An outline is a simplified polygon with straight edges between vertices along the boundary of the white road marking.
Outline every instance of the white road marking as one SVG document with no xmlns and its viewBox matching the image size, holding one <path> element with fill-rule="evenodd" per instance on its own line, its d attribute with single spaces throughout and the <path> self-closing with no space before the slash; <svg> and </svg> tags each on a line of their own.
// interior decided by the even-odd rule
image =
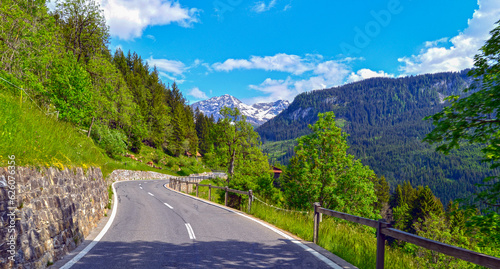
<svg viewBox="0 0 500 269">
<path fill-rule="evenodd" d="M 250 217 L 238 212 L 216 204 L 201 199 L 190 195 L 171 190 L 177 193 L 185 196 L 219 208 L 229 211 L 253 221 L 265 227 L 287 239 L 301 247 L 306 251 L 310 253 L 325 263 L 330 267 L 336 269 L 343 269 L 335 263 L 318 252 L 290 236 L 282 232 L 275 228 L 270 226 L 263 222 Z M 165 183 L 164 188 L 168 189 Z"/>
<path fill-rule="evenodd" d="M 196 239 L 194 232 L 190 224 L 188 223 L 185 224 L 190 238 L 191 239 L 193 240 Z"/>
<path fill-rule="evenodd" d="M 173 209 L 173 207 L 166 203 L 164 203 L 165 205 L 171 209 Z"/>
<path fill-rule="evenodd" d="M 77 255 L 63 266 L 59 269 L 69 269 L 88 253 L 102 238 L 104 236 L 111 226 L 113 222 L 116 215 L 118 202 L 117 201 L 117 197 L 116 190 L 114 186 L 114 185 L 119 182 L 116 182 L 112 184 L 112 186 L 114 195 L 113 204 L 113 210 L 110 217 L 105 226 L 94 240 Z"/>
<path fill-rule="evenodd" d="M 149 195 L 154 196 L 152 193 L 148 192 Z"/>
</svg>

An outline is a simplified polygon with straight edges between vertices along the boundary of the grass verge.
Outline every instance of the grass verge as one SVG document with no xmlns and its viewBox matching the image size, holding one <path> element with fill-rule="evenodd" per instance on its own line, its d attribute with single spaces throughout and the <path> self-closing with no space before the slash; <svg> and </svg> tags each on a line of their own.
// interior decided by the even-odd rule
<svg viewBox="0 0 500 269">
<path fill-rule="evenodd" d="M 43 112 L 30 101 L 21 102 L 20 97 L 15 97 L 7 93 L 0 93 L 0 167 L 5 167 L 9 165 L 9 156 L 15 155 L 15 166 L 56 167 L 60 169 L 78 167 L 85 169 L 92 167 L 100 167 L 105 177 L 115 170 L 120 169 L 144 171 L 152 171 L 166 174 L 177 175 L 209 171 L 203 167 L 201 163 L 193 158 L 180 157 L 176 158 L 169 156 L 158 150 L 145 146 L 137 157 L 142 162 L 119 156 L 116 160 L 108 157 L 104 150 L 95 145 L 93 140 L 87 137 L 85 132 L 76 128 L 71 124 L 63 121 L 59 121 L 55 115 L 47 115 Z M 150 160 L 163 169 L 157 169 L 146 165 Z"/>
<path fill-rule="evenodd" d="M 376 260 L 376 236 L 375 229 L 370 228 L 325 216 L 323 216 L 323 220 L 320 225 L 318 245 L 340 257 L 359 268 L 375 268 Z M 312 241 L 313 229 L 313 212 L 305 213 L 301 213 L 280 211 L 269 207 L 255 200 L 252 205 L 251 214 L 256 217 L 273 225 L 289 232 L 307 241 Z M 423 264 L 421 260 L 418 264 L 414 256 L 401 250 L 386 246 L 386 251 L 385 262 L 386 268 L 402 269 L 409 268 L 417 268 Z M 212 201 L 216 202 L 223 201 L 223 193 L 212 189 Z M 208 200 L 208 187 L 200 187 L 199 192 L 199 197 Z M 206 180 L 200 183 L 216 185 L 213 181 Z M 242 206 L 242 211 L 246 212 L 246 202 Z M 195 195 L 194 191 L 191 195 Z"/>
</svg>

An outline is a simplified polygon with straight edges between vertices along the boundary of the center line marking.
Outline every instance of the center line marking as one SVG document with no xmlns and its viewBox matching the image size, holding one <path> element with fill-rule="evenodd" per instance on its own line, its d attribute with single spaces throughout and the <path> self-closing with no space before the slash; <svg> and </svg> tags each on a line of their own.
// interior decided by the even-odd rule
<svg viewBox="0 0 500 269">
<path fill-rule="evenodd" d="M 165 205 L 171 209 L 173 209 L 173 207 L 166 203 L 164 203 Z"/>
<path fill-rule="evenodd" d="M 196 239 L 194 232 L 190 224 L 188 223 L 185 224 L 190 238 L 191 239 L 193 240 Z"/>
<path fill-rule="evenodd" d="M 152 193 L 148 192 L 149 195 L 154 196 Z"/>
</svg>

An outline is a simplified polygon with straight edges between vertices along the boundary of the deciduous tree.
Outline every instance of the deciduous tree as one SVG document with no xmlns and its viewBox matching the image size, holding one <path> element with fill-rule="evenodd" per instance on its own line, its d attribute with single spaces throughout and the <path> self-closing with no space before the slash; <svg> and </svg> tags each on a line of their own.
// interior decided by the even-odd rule
<svg viewBox="0 0 500 269">
<path fill-rule="evenodd" d="M 315 202 L 320 202 L 323 207 L 348 213 L 370 217 L 376 217 L 373 206 L 376 199 L 372 177 L 375 176 L 373 171 L 352 156 L 346 153 L 348 148 L 347 141 L 347 136 L 335 123 L 335 117 L 334 112 L 318 113 L 318 120 L 313 126 L 308 126 L 312 130 L 312 134 L 304 136 L 298 139 L 298 145 L 295 149 L 296 155 L 292 158 L 289 169 L 288 182 L 285 182 L 285 187 L 288 197 L 295 207 L 309 207 Z"/>
</svg>

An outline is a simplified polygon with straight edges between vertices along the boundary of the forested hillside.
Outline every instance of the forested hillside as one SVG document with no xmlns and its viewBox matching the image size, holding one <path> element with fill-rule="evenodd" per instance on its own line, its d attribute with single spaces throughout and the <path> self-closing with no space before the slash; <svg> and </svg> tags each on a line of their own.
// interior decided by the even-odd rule
<svg viewBox="0 0 500 269">
<path fill-rule="evenodd" d="M 58 2 L 54 11 L 49 11 L 45 5 L 45 1 L 2 1 L 0 23 L 0 90 L 18 98 L 23 102 L 30 102 L 47 115 L 58 115 L 58 119 L 73 124 L 77 130 L 89 136 L 112 158 L 130 151 L 138 154 L 145 145 L 160 150 L 173 156 L 183 155 L 187 151 L 196 152 L 203 141 L 199 141 L 194 120 L 195 116 L 176 84 L 166 85 L 160 80 L 158 69 L 149 65 L 134 52 L 125 53 L 119 49 L 113 52 L 108 48 L 109 38 L 109 31 L 102 12 L 95 2 L 75 0 Z"/>
<path fill-rule="evenodd" d="M 475 190 L 473 185 L 492 173 L 487 164 L 481 164 L 479 146 L 467 146 L 447 156 L 435 152 L 434 147 L 421 141 L 433 128 L 432 122 L 423 120 L 423 118 L 441 111 L 445 105 L 443 99 L 448 95 L 461 94 L 473 82 L 465 70 L 459 73 L 444 73 L 415 76 L 394 79 L 390 78 L 374 78 L 329 89 L 319 90 L 298 95 L 290 106 L 278 116 L 257 129 L 264 143 L 264 149 L 278 149 L 276 141 L 282 141 L 289 147 L 283 147 L 281 156 L 275 152 L 270 152 L 270 156 L 280 156 L 274 159 L 286 164 L 292 155 L 290 140 L 309 133 L 308 125 L 317 121 L 317 113 L 331 111 L 335 112 L 337 125 L 349 134 L 350 153 L 362 160 L 363 164 L 368 165 L 380 176 L 385 176 L 393 187 L 409 180 L 413 186 L 429 185 L 433 192 L 445 203 L 450 200 L 467 196 Z M 268 148 L 266 144 L 273 145 Z"/>
</svg>

